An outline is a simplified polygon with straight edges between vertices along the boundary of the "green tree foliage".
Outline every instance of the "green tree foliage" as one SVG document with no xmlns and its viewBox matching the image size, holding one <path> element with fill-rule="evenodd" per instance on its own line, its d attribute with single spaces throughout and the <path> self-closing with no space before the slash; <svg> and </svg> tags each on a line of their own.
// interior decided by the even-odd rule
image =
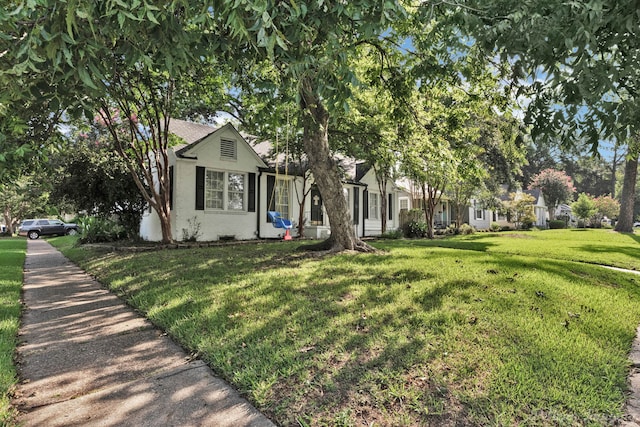
<svg viewBox="0 0 640 427">
<path fill-rule="evenodd" d="M 48 192 L 43 190 L 42 186 L 39 184 L 40 178 L 33 176 L 23 175 L 11 182 L 0 183 L 0 208 L 2 212 L 4 223 L 7 227 L 9 233 L 14 233 L 19 223 L 24 219 L 28 217 L 34 217 L 46 214 L 49 196 Z"/>
<path fill-rule="evenodd" d="M 598 211 L 593 200 L 590 196 L 584 193 L 580 193 L 577 200 L 571 204 L 572 211 L 578 218 L 583 220 L 583 226 L 586 226 L 586 221 L 594 215 Z"/>
<path fill-rule="evenodd" d="M 598 227 L 599 227 L 605 217 L 609 219 L 614 219 L 619 216 L 620 208 L 620 203 L 615 199 L 610 196 L 607 195 L 603 196 L 594 197 L 593 201 L 596 212 L 592 216 L 592 225 Z"/>
<path fill-rule="evenodd" d="M 536 217 L 534 211 L 535 198 L 528 194 L 520 192 L 513 192 L 509 194 L 509 199 L 503 202 L 503 206 L 502 210 L 505 214 L 510 222 L 514 223 L 516 228 L 530 228 L 536 221 Z"/>
<path fill-rule="evenodd" d="M 637 136 L 640 131 L 640 99 L 637 94 L 640 87 L 640 68 L 637 61 L 640 56 L 640 39 L 637 33 L 640 23 L 636 0 L 626 0 L 611 2 L 606 0 L 574 1 L 553 0 L 542 3 L 538 2 L 469 0 L 464 2 L 470 9 L 464 9 L 464 20 L 474 37 L 492 56 L 497 54 L 510 60 L 512 67 L 512 80 L 518 88 L 518 95 L 532 96 L 526 119 L 535 125 L 535 134 L 559 134 L 565 142 L 580 137 L 590 142 L 594 154 L 603 138 L 614 138 L 620 145 Z M 621 217 L 615 228 L 619 231 L 631 231 L 635 186 L 633 176 L 637 175 L 637 151 L 629 150 L 626 166 L 628 170 L 628 191 L 623 191 Z"/>
<path fill-rule="evenodd" d="M 51 111 L 50 105 L 44 100 L 37 100 L 35 96 L 29 95 L 27 100 L 20 102 L 12 102 L 5 104 L 0 99 L 0 183 L 14 181 L 23 175 L 36 172 L 40 167 L 41 163 L 46 161 L 49 153 L 62 143 L 61 134 L 58 127 L 60 123 L 60 111 Z"/>
<path fill-rule="evenodd" d="M 59 178 L 52 184 L 51 201 L 55 203 L 68 203 L 74 206 L 76 212 L 81 211 L 104 219 L 116 216 L 125 229 L 128 236 L 133 239 L 138 233 L 141 216 L 146 206 L 146 202 L 139 191 L 124 161 L 113 150 L 105 139 L 96 139 L 97 131 L 89 134 L 80 133 L 74 144 L 67 150 L 54 157 L 52 161 L 60 166 L 56 174 Z"/>
<path fill-rule="evenodd" d="M 331 115 L 342 110 L 351 94 L 351 84 L 358 81 L 348 58 L 357 53 L 357 46 L 365 44 L 377 45 L 392 21 L 403 15 L 403 9 L 395 1 L 379 2 L 361 0 L 346 2 L 319 2 L 315 1 L 288 3 L 253 2 L 246 0 L 238 0 L 234 2 L 214 2 L 213 8 L 224 23 L 234 44 L 243 46 L 238 51 L 247 53 L 248 57 L 239 62 L 234 58 L 238 65 L 245 66 L 248 59 L 255 63 L 270 60 L 279 74 L 280 84 L 284 91 L 293 90 L 302 113 L 303 141 L 314 178 L 322 195 L 332 229 L 331 235 L 325 246 L 338 250 L 343 249 L 371 250 L 355 234 L 342 191 L 339 173 L 330 149 L 328 136 L 329 122 Z"/>
<path fill-rule="evenodd" d="M 571 177 L 562 171 L 551 169 L 546 169 L 534 176 L 529 186 L 530 189 L 540 189 L 543 193 L 547 205 L 549 209 L 550 216 L 550 220 L 554 219 L 555 208 L 561 203 L 572 200 L 575 189 Z"/>
<path fill-rule="evenodd" d="M 16 5 L 10 13 L 0 14 L 0 23 L 4 31 L 0 40 L 0 51 L 4 52 L 0 72 L 6 85 L 28 81 L 26 85 L 11 92 L 15 99 L 22 100 L 34 91 L 41 97 L 77 116 L 83 113 L 89 118 L 99 113 L 115 142 L 114 149 L 126 161 L 139 190 L 160 218 L 164 241 L 171 241 L 167 147 L 169 142 L 168 123 L 174 111 L 174 96 L 180 92 L 178 82 L 191 78 L 196 80 L 200 75 L 193 72 L 207 67 L 211 73 L 215 66 L 210 59 L 209 50 L 220 44 L 210 31 L 213 18 L 206 6 L 177 0 L 163 3 L 161 8 L 150 2 L 92 1 L 62 2 L 44 0 Z"/>
<path fill-rule="evenodd" d="M 400 153 L 402 149 L 397 131 L 398 121 L 396 116 L 397 104 L 390 90 L 382 81 L 389 76 L 389 62 L 398 60 L 398 55 L 387 55 L 387 65 L 378 59 L 379 51 L 369 46 L 360 47 L 360 54 L 353 64 L 360 83 L 352 88 L 352 95 L 348 102 L 349 109 L 343 114 L 338 114 L 330 123 L 330 136 L 333 146 L 342 152 L 365 162 L 374 172 L 380 196 L 380 214 L 382 233 L 387 230 L 387 206 L 388 182 L 395 178 Z"/>
</svg>

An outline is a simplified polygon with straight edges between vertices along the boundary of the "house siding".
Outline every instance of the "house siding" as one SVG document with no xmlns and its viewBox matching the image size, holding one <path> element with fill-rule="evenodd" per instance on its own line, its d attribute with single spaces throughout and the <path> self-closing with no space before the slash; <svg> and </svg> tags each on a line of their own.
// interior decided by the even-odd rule
<svg viewBox="0 0 640 427">
<path fill-rule="evenodd" d="M 271 173 L 265 163 L 230 124 L 218 129 L 211 128 L 209 135 L 201 125 L 196 125 L 199 136 L 190 140 L 187 145 L 177 151 L 169 150 L 169 161 L 171 168 L 171 224 L 173 237 L 177 242 L 192 236 L 199 227 L 198 241 L 213 241 L 230 235 L 239 240 L 262 238 L 280 238 L 286 233 L 284 229 L 275 228 L 268 220 L 267 211 L 276 209 L 273 201 L 276 179 L 287 179 L 289 183 L 289 214 L 282 214 L 294 223 L 290 234 L 296 238 L 298 221 L 301 215 L 304 222 L 305 236 L 315 238 L 327 238 L 330 234 L 330 223 L 323 206 L 319 210 L 313 205 L 314 201 L 311 193 L 307 195 L 302 207 L 299 202 L 302 198 L 303 177 Z M 381 212 L 374 218 L 369 218 L 369 190 L 378 195 L 379 206 L 384 196 L 379 193 L 373 170 L 364 175 L 360 181 L 344 183 L 345 195 L 356 235 L 361 237 L 379 235 L 381 231 Z M 207 209 L 206 179 L 208 170 L 222 173 L 225 181 L 222 209 Z M 390 181 L 387 188 L 387 230 L 399 228 L 400 217 L 399 212 L 400 198 L 410 199 L 410 194 L 399 189 Z M 227 185 L 230 173 L 244 174 L 243 210 L 228 210 L 229 189 Z M 145 240 L 158 241 L 162 238 L 160 223 L 155 211 L 145 211 L 141 222 L 140 235 Z M 317 224 L 311 224 L 312 208 L 319 218 Z M 312 178 L 307 184 L 307 189 L 313 182 Z"/>
</svg>

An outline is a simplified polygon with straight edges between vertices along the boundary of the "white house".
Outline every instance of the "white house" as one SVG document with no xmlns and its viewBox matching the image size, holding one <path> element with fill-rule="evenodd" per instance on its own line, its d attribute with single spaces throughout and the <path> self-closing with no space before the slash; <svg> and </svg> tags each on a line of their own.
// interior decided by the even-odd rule
<svg viewBox="0 0 640 427">
<path fill-rule="evenodd" d="M 498 212 L 487 209 L 485 209 L 480 200 L 475 199 L 471 199 L 468 214 L 468 224 L 478 229 L 489 229 L 492 222 L 502 226 L 509 226 L 513 227 L 514 224 L 508 221 L 506 217 Z M 534 225 L 538 227 L 546 227 L 549 216 L 548 209 L 542 191 L 537 189 L 523 191 L 519 190 L 516 191 L 516 198 L 523 194 L 528 194 L 534 198 L 533 208 L 536 219 Z M 501 198 L 504 202 L 509 199 L 509 193 L 505 191 Z"/>
<path fill-rule="evenodd" d="M 303 217 L 305 237 L 326 238 L 330 233 L 330 226 L 320 192 L 313 185 L 313 177 L 305 184 L 310 190 L 302 205 L 304 177 L 294 174 L 284 173 L 277 163 L 269 158 L 270 145 L 263 143 L 252 146 L 230 123 L 219 128 L 173 119 L 170 123 L 170 131 L 184 140 L 186 144 L 169 148 L 171 187 L 171 223 L 174 240 L 183 240 L 194 237 L 201 241 L 228 239 L 244 240 L 262 238 L 278 238 L 284 235 L 285 229 L 274 227 L 267 212 L 276 211 L 294 223 L 290 234 L 295 235 L 297 222 Z M 379 235 L 381 231 L 380 195 L 373 171 L 348 158 L 343 187 L 356 233 L 360 237 Z M 390 181 L 387 185 L 387 229 L 391 230 L 399 227 L 399 213 L 401 202 L 410 196 Z M 159 241 L 162 237 L 159 219 L 154 211 L 147 211 L 141 220 L 140 235 L 146 240 Z"/>
</svg>

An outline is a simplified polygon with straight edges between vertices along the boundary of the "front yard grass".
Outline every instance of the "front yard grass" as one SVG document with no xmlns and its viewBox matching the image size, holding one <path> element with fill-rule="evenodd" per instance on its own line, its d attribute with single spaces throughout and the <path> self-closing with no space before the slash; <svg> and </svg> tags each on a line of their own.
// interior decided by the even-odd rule
<svg viewBox="0 0 640 427">
<path fill-rule="evenodd" d="M 17 376 L 13 358 L 17 342 L 17 335 L 20 323 L 21 305 L 20 301 L 23 276 L 23 268 L 27 242 L 23 239 L 6 239 L 0 239 L 0 425 L 11 425 L 15 413 L 10 404 L 10 394 L 17 381 Z"/>
<path fill-rule="evenodd" d="M 567 240 L 571 231 L 547 231 L 534 233 L 486 234 L 436 241 L 382 241 L 374 244 L 385 252 L 381 254 L 345 254 L 317 259 L 296 250 L 301 243 L 271 243 L 130 253 L 73 247 L 74 237 L 51 239 L 70 257 L 137 308 L 236 387 L 277 424 L 286 426 L 439 425 L 610 425 L 622 416 L 629 367 L 628 353 L 640 319 L 640 277 L 572 260 L 602 263 L 640 269 L 640 247 L 636 237 L 598 230 L 575 233 L 581 240 Z"/>
<path fill-rule="evenodd" d="M 609 229 L 561 229 L 555 230 L 489 233 L 477 233 L 472 235 L 451 237 L 446 239 L 430 240 L 420 240 L 421 245 L 430 247 L 437 246 L 481 251 L 489 253 L 534 256 L 545 258 L 558 259 L 619 267 L 625 269 L 640 270 L 639 250 L 640 246 L 640 230 L 633 233 L 618 233 Z"/>
</svg>

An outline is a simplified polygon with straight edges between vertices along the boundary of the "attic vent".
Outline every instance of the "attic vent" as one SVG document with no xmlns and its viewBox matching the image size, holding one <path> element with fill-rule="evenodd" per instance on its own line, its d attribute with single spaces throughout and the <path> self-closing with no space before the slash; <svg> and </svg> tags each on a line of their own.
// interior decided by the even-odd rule
<svg viewBox="0 0 640 427">
<path fill-rule="evenodd" d="M 220 147 L 220 154 L 222 159 L 231 160 L 237 160 L 237 150 L 236 141 L 232 140 L 228 140 L 222 139 Z"/>
</svg>

